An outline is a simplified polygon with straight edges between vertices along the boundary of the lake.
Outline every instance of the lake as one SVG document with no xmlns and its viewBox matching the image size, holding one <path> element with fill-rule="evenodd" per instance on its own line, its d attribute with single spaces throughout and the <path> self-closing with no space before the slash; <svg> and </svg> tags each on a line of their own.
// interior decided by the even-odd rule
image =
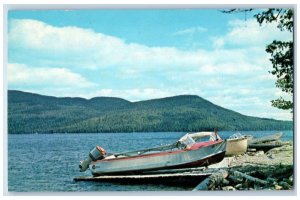
<svg viewBox="0 0 300 200">
<path fill-rule="evenodd" d="M 183 191 L 192 189 L 182 186 L 176 186 L 157 184 L 144 184 L 134 185 L 98 182 L 78 182 L 72 181 L 74 177 L 90 175 L 89 170 L 81 174 L 78 167 L 79 161 L 85 159 L 90 151 L 95 145 L 99 145 L 109 152 L 119 152 L 140 149 L 173 143 L 186 133 L 180 132 L 156 132 L 154 133 L 115 133 L 81 134 L 32 134 L 8 135 L 8 188 L 9 192 L 44 192 L 77 191 Z M 275 133 L 279 131 L 241 131 L 242 134 L 258 137 Z M 283 134 L 282 140 L 293 140 L 293 131 L 281 131 Z M 218 132 L 223 139 L 227 138 L 235 132 Z"/>
</svg>

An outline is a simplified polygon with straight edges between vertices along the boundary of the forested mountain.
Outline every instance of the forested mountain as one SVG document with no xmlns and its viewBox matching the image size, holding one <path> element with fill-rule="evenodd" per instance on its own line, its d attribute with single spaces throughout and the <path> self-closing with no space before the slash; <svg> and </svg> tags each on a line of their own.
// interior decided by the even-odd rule
<svg viewBox="0 0 300 200">
<path fill-rule="evenodd" d="M 222 130 L 291 130 L 294 124 L 290 121 L 283 121 L 246 116 L 230 110 L 218 106 L 198 96 L 190 95 L 184 95 L 144 101 L 132 102 L 119 98 L 107 97 L 98 97 L 87 100 L 83 98 L 72 98 L 68 97 L 62 98 L 53 97 L 13 90 L 8 90 L 8 132 L 12 134 L 27 133 L 83 133 L 106 132 L 144 132 L 167 131 L 185 131 Z"/>
</svg>

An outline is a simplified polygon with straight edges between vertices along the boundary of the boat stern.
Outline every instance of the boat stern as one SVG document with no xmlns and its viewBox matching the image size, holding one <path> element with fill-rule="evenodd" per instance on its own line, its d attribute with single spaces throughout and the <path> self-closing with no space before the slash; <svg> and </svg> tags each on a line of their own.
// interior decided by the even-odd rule
<svg viewBox="0 0 300 200">
<path fill-rule="evenodd" d="M 93 148 L 89 153 L 88 158 L 82 161 L 80 161 L 79 168 L 80 168 L 80 172 L 83 172 L 87 170 L 89 166 L 89 164 L 93 161 L 100 160 L 98 159 L 103 159 L 105 154 L 106 154 L 105 150 L 101 147 L 99 146 L 97 146 Z"/>
</svg>

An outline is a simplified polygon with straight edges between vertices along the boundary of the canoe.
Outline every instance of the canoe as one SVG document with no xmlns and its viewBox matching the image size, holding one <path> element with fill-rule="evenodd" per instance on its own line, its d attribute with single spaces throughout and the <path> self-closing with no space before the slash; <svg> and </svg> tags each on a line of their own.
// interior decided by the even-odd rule
<svg viewBox="0 0 300 200">
<path fill-rule="evenodd" d="M 284 145 L 280 143 L 274 144 L 268 144 L 262 143 L 264 144 L 249 144 L 249 148 L 254 149 L 257 151 L 261 150 L 265 152 L 270 150 L 271 149 L 283 146 Z"/>
<path fill-rule="evenodd" d="M 244 137 L 246 137 L 248 142 L 249 144 L 252 139 L 253 139 L 253 135 L 244 135 Z"/>
<path fill-rule="evenodd" d="M 271 135 L 264 136 L 259 138 L 255 138 L 250 141 L 249 144 L 253 144 L 264 143 L 278 140 L 282 137 L 283 133 L 282 132 L 278 132 L 280 133 L 276 133 Z"/>
<path fill-rule="evenodd" d="M 105 150 L 98 146 L 93 149 L 89 154 L 88 158 L 80 163 L 80 171 L 84 171 L 89 168 L 91 172 L 94 176 L 106 175 L 127 174 L 140 174 L 146 172 L 158 170 L 188 168 L 206 166 L 222 161 L 225 155 L 226 146 L 226 142 L 220 138 L 218 134 L 214 132 L 200 132 L 196 133 L 188 133 L 174 143 L 169 145 L 127 152 L 111 154 L 111 155 L 106 154 Z M 203 141 L 205 137 L 207 139 Z"/>
</svg>

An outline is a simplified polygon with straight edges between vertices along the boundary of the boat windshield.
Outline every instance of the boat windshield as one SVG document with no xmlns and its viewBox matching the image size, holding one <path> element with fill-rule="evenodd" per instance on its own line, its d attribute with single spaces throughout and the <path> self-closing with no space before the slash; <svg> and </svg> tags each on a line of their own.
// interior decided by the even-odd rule
<svg viewBox="0 0 300 200">
<path fill-rule="evenodd" d="M 234 134 L 229 137 L 229 139 L 235 139 L 244 138 L 244 136 L 240 133 L 238 132 Z"/>
<path fill-rule="evenodd" d="M 219 135 L 215 132 L 198 132 L 194 133 L 191 133 L 189 134 L 192 139 L 195 139 L 193 140 L 197 142 L 212 141 L 216 141 L 221 139 Z"/>
<path fill-rule="evenodd" d="M 202 137 L 194 138 L 195 142 L 204 142 L 211 141 L 215 141 L 215 139 L 210 136 L 204 136 L 206 137 Z"/>
<path fill-rule="evenodd" d="M 187 148 L 189 148 L 195 144 L 195 142 L 193 138 L 188 134 L 184 135 L 181 139 L 180 137 L 179 143 L 182 144 Z"/>
</svg>

